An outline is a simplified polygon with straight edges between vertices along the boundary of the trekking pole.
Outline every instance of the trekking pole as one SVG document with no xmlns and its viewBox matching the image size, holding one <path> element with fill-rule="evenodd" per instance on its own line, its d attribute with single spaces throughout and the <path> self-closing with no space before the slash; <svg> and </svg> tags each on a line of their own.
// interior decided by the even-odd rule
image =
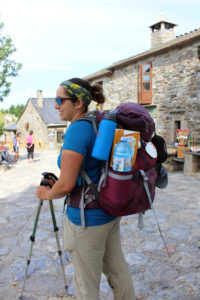
<svg viewBox="0 0 200 300">
<path fill-rule="evenodd" d="M 62 256 L 62 251 L 60 246 L 60 242 L 58 236 L 58 232 L 59 228 L 57 226 L 54 210 L 53 201 L 51 200 L 49 200 L 50 210 L 52 218 L 53 226 L 54 231 L 56 239 L 58 252 L 59 257 L 62 270 L 65 286 L 66 291 L 67 293 L 68 288 L 67 284 L 66 279 L 64 268 Z"/>
<path fill-rule="evenodd" d="M 21 296 L 20 295 L 19 299 L 23 299 L 23 295 L 25 284 L 26 278 L 28 273 L 28 269 L 30 264 L 32 252 L 33 247 L 35 240 L 35 236 L 38 222 L 41 209 L 41 208 L 43 204 L 43 200 L 39 200 L 39 203 L 34 224 L 32 235 L 30 237 L 31 243 L 28 256 L 26 264 L 26 268 L 24 278 L 22 287 Z"/>
<path fill-rule="evenodd" d="M 23 295 L 26 279 L 28 273 L 28 269 L 30 264 L 32 252 L 33 245 L 35 241 L 35 236 L 41 208 L 43 204 L 43 200 L 39 200 L 39 205 L 37 211 L 33 229 L 32 235 L 30 236 L 31 244 L 28 256 L 24 279 L 22 287 L 21 295 L 20 295 L 19 299 L 23 299 Z M 53 226 L 57 244 L 58 252 L 60 260 L 63 276 L 65 285 L 66 293 L 68 289 L 68 287 L 66 281 L 66 279 L 62 257 L 62 253 L 58 236 L 58 232 L 59 228 L 57 226 L 54 210 L 53 204 L 52 200 L 49 200 L 50 210 L 52 218 Z M 41 174 L 44 176 L 40 184 L 42 186 L 48 186 L 52 187 L 52 184 L 56 182 L 58 179 L 54 174 L 45 172 Z"/>
</svg>

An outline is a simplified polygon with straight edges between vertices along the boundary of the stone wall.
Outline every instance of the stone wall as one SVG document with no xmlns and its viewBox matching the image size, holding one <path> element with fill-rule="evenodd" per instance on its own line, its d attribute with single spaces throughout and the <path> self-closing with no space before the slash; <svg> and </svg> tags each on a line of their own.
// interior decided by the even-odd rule
<svg viewBox="0 0 200 300">
<path fill-rule="evenodd" d="M 26 138 L 29 133 L 29 130 L 33 130 L 33 134 L 36 141 L 36 144 L 40 142 L 41 142 L 42 145 L 48 143 L 47 136 L 47 128 L 43 121 L 39 115 L 30 101 L 29 101 L 26 108 L 24 112 L 19 119 L 17 123 L 17 131 L 22 133 L 21 134 L 21 139 L 25 145 L 26 141 Z M 25 123 L 29 123 L 29 128 L 28 131 L 25 127 Z"/>
<path fill-rule="evenodd" d="M 180 121 L 181 127 L 190 130 L 194 139 L 198 143 L 200 143 L 200 68 L 200 64 L 197 53 L 198 46 L 200 42 L 197 42 L 192 45 L 182 48 L 176 49 L 165 54 L 155 58 L 153 62 L 153 103 L 157 105 L 157 127 L 159 131 L 167 141 L 169 144 L 173 144 L 174 140 L 175 126 L 175 121 Z"/>
<path fill-rule="evenodd" d="M 57 131 L 65 132 L 65 128 L 60 128 L 58 129 L 54 127 L 50 127 L 48 128 L 30 101 L 29 101 L 27 105 L 26 109 L 20 118 L 17 123 L 17 128 L 18 132 L 21 132 L 22 147 L 26 142 L 26 138 L 30 130 L 33 130 L 33 134 L 35 139 L 35 147 L 41 149 L 50 148 L 52 149 L 57 147 Z M 26 131 L 25 124 L 29 122 L 29 130 L 27 130 Z"/>
<path fill-rule="evenodd" d="M 103 87 L 106 98 L 106 103 L 104 104 L 103 109 L 110 109 L 114 108 L 121 103 L 127 101 L 137 102 L 137 69 L 140 64 L 146 62 L 152 62 L 152 105 L 155 105 L 154 116 L 156 123 L 157 132 L 164 137 L 169 145 L 175 144 L 175 121 L 181 121 L 181 128 L 185 128 L 190 130 L 196 143 L 200 144 L 200 63 L 197 52 L 200 45 L 200 41 L 186 46 L 172 50 L 156 56 L 152 56 L 145 60 L 138 61 L 120 69 L 116 69 L 111 76 L 98 79 L 92 82 L 103 81 Z M 95 105 L 91 105 L 90 108 L 94 109 Z"/>
<path fill-rule="evenodd" d="M 125 102 L 126 101 L 137 102 L 137 66 L 135 65 L 130 65 L 126 67 L 115 71 L 114 71 L 113 75 L 109 77 L 105 77 L 101 79 L 103 82 L 103 89 L 106 100 L 105 104 L 103 105 L 103 109 L 112 109 L 114 108 L 121 103 Z M 90 109 L 94 109 L 94 104 L 92 103 L 90 107 Z M 98 82 L 98 80 L 97 80 L 92 83 L 94 83 Z"/>
<path fill-rule="evenodd" d="M 171 30 L 167 30 L 164 28 L 164 24 L 161 24 L 161 29 L 155 32 L 152 32 L 151 35 L 151 47 L 154 48 L 155 48 L 163 44 L 175 39 L 175 35 L 174 28 L 169 29 Z"/>
</svg>

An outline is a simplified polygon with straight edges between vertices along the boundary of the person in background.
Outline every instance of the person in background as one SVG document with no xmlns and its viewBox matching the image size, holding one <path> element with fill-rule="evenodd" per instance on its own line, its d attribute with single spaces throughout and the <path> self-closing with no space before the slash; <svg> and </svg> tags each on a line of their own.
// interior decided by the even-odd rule
<svg viewBox="0 0 200 300">
<path fill-rule="evenodd" d="M 21 143 L 20 136 L 21 138 L 21 133 L 19 132 L 17 132 L 13 139 L 13 144 L 14 158 L 14 162 L 16 162 L 20 159 L 19 154 L 19 144 Z"/>
<path fill-rule="evenodd" d="M 36 197 L 43 200 L 56 199 L 62 197 L 70 193 L 70 202 L 67 204 L 64 228 L 64 244 L 65 250 L 70 252 L 71 259 L 74 266 L 74 277 L 76 293 L 76 299 L 81 300 L 99 300 L 101 274 L 104 273 L 111 288 L 112 288 L 115 300 L 136 300 L 131 276 L 129 273 L 128 266 L 124 258 L 121 247 L 120 234 L 120 217 L 113 217 L 100 208 L 98 201 L 93 201 L 86 205 L 85 210 L 85 218 L 86 228 L 81 227 L 81 218 L 79 204 L 84 185 L 80 172 L 82 167 L 93 182 L 98 184 L 101 170 L 101 161 L 94 158 L 91 155 L 96 136 L 93 125 L 85 120 L 80 119 L 87 114 L 88 106 L 92 100 L 100 104 L 104 104 L 104 98 L 101 86 L 96 84 L 92 86 L 86 81 L 78 78 L 74 78 L 69 80 L 62 82 L 58 88 L 55 108 L 59 111 L 60 119 L 71 123 L 66 132 L 62 149 L 58 158 L 58 165 L 60 169 L 60 176 L 57 182 L 51 188 L 43 186 L 38 186 L 36 192 Z"/>
<path fill-rule="evenodd" d="M 30 130 L 29 134 L 26 140 L 26 143 L 28 162 L 35 161 L 33 160 L 34 158 L 34 141 L 33 132 L 34 131 Z"/>
</svg>

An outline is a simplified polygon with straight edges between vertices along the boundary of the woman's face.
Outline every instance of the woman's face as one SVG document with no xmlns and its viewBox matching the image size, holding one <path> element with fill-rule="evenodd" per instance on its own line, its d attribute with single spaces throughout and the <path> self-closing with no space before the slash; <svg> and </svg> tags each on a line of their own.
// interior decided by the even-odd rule
<svg viewBox="0 0 200 300">
<path fill-rule="evenodd" d="M 59 110 L 60 118 L 61 120 L 66 121 L 72 121 L 76 113 L 76 106 L 71 100 L 62 100 L 62 98 L 66 99 L 68 98 L 70 99 L 70 95 L 68 95 L 66 94 L 63 86 L 59 86 L 59 87 L 57 90 L 56 97 L 61 99 L 61 105 L 60 107 L 56 101 L 55 108 Z"/>
</svg>

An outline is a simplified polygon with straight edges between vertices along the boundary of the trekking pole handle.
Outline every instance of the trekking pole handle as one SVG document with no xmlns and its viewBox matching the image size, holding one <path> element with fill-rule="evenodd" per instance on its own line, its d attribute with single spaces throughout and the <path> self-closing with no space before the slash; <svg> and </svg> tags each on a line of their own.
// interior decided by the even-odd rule
<svg viewBox="0 0 200 300">
<path fill-rule="evenodd" d="M 56 175 L 52 173 L 47 172 L 43 172 L 42 175 L 44 176 L 42 180 L 41 181 L 40 186 L 49 186 L 51 189 L 52 187 L 58 179 Z"/>
<path fill-rule="evenodd" d="M 53 173 L 48 172 L 44 172 L 41 174 L 45 177 L 43 178 L 49 179 L 53 179 L 51 180 L 57 181 L 58 180 L 57 176 Z"/>
</svg>

